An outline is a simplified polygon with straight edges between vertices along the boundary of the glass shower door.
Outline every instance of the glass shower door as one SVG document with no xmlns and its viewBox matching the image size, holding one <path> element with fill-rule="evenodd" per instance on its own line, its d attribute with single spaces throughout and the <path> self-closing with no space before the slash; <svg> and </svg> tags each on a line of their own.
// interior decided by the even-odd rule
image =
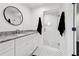
<svg viewBox="0 0 79 59">
<path fill-rule="evenodd" d="M 44 34 L 43 32 L 44 42 L 43 40 L 44 44 L 44 45 L 49 46 L 53 48 L 59 48 L 60 44 L 61 35 L 60 34 L 58 30 L 58 16 L 57 15 L 47 14 L 45 15 L 44 16 Z"/>
</svg>

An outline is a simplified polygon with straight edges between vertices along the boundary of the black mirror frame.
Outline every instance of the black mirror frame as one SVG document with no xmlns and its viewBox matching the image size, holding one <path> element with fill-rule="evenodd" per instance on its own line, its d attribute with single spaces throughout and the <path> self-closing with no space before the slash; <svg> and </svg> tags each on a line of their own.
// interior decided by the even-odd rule
<svg viewBox="0 0 79 59">
<path fill-rule="evenodd" d="M 6 21 L 10 24 L 16 26 L 20 25 L 23 21 L 23 15 L 19 9 L 13 6 L 10 6 L 6 7 L 3 11 L 3 15 Z M 22 17 L 22 21 L 18 24 L 15 24 L 8 22 L 5 14 L 6 9 L 8 8 L 11 7 L 17 9 L 20 13 Z"/>
</svg>

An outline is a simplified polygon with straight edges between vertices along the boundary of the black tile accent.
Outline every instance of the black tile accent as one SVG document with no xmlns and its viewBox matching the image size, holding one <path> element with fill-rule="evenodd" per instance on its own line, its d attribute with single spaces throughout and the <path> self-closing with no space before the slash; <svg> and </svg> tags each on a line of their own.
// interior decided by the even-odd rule
<svg viewBox="0 0 79 59">
<path fill-rule="evenodd" d="M 79 42 L 77 42 L 77 56 L 79 56 Z"/>
</svg>

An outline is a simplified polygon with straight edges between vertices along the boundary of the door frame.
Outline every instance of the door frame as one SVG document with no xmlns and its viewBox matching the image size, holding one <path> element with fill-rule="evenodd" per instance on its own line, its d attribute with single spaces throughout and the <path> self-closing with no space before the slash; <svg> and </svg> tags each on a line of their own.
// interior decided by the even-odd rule
<svg viewBox="0 0 79 59">
<path fill-rule="evenodd" d="M 76 28 L 76 12 L 77 4 L 73 3 L 72 2 L 73 6 L 73 25 L 72 29 L 73 33 L 73 55 L 77 55 L 77 48 L 76 50 L 77 46 L 76 43 L 77 45 L 77 41 Z M 76 30 L 73 30 L 74 29 Z"/>
</svg>

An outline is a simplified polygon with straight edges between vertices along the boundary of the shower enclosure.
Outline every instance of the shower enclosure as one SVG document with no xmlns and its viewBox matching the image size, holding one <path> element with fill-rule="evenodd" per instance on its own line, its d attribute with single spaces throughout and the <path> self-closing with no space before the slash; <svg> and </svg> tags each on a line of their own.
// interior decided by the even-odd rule
<svg viewBox="0 0 79 59">
<path fill-rule="evenodd" d="M 44 46 L 48 47 L 46 48 L 51 48 L 46 51 L 49 51 L 48 55 L 63 55 L 62 54 L 60 50 L 61 50 L 60 47 L 61 49 L 60 44 L 61 44 L 60 39 L 62 39 L 62 38 L 59 32 L 58 31 L 58 27 L 60 18 L 59 11 L 55 10 L 47 10 L 49 11 L 44 11 L 43 14 L 43 24 L 44 22 L 43 26 L 43 30 L 44 28 L 43 33 L 43 42 Z M 51 54 L 49 54 L 49 53 L 50 53 Z"/>
</svg>

